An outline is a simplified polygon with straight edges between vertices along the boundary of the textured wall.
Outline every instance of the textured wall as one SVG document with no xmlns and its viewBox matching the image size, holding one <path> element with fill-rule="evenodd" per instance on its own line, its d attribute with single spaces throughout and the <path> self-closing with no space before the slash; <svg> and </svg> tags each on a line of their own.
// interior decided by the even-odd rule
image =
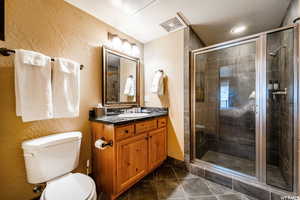
<svg viewBox="0 0 300 200">
<path fill-rule="evenodd" d="M 107 32 L 116 33 L 132 42 L 138 42 L 118 32 L 113 28 L 68 4 L 61 0 L 6 0 L 6 42 L 0 42 L 0 47 L 29 49 L 41 52 L 51 56 L 59 56 L 72 59 L 85 65 L 84 69 L 81 73 L 81 96 L 80 117 L 72 119 L 59 119 L 39 121 L 31 123 L 22 123 L 21 119 L 16 117 L 15 110 L 14 77 L 13 57 L 0 57 L 0 135 L 0 156 L 1 160 L 0 171 L 0 199 L 11 200 L 26 200 L 36 196 L 32 192 L 32 185 L 27 184 L 25 173 L 24 162 L 20 145 L 23 140 L 29 139 L 58 132 L 78 130 L 83 132 L 83 137 L 81 153 L 80 165 L 77 170 L 84 171 L 86 160 L 90 158 L 90 132 L 88 118 L 88 111 L 89 107 L 94 105 L 100 101 L 100 81 L 101 57 L 99 46 L 107 41 Z M 139 42 L 138 44 L 142 49 L 143 47 Z"/>
<path fill-rule="evenodd" d="M 168 155 L 177 159 L 183 160 L 184 136 L 184 75 L 183 77 L 184 69 L 184 29 L 179 31 L 175 32 L 168 35 L 145 44 L 144 50 L 145 72 L 145 97 L 149 98 L 145 100 L 146 106 L 169 107 L 169 118 L 168 151 Z M 165 95 L 161 97 L 151 93 L 150 88 L 155 71 L 159 69 L 163 69 L 166 76 L 165 81 Z"/>
</svg>

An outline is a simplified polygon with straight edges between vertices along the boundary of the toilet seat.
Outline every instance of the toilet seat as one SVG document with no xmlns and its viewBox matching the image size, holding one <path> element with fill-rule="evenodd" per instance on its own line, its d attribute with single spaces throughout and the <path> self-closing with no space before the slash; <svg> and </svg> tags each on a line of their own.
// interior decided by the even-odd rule
<svg viewBox="0 0 300 200">
<path fill-rule="evenodd" d="M 58 178 L 47 183 L 47 185 L 42 195 L 41 200 L 69 200 L 67 199 L 74 200 L 90 200 L 95 199 L 96 193 L 95 185 L 94 181 L 90 177 L 83 174 L 78 173 L 74 173 L 74 174 L 71 173 L 64 176 Z"/>
</svg>

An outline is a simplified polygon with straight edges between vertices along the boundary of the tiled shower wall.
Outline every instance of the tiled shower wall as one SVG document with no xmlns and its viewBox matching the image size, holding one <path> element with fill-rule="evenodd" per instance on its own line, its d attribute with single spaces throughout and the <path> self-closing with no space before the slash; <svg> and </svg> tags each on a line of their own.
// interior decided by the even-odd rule
<svg viewBox="0 0 300 200">
<path fill-rule="evenodd" d="M 271 81 L 279 81 L 279 90 L 283 91 L 287 89 L 287 95 L 273 95 L 272 92 L 277 92 L 274 90 L 268 90 L 267 111 L 267 164 L 270 164 L 278 166 L 285 182 L 285 186 L 279 185 L 275 182 L 269 180 L 270 184 L 292 190 L 293 182 L 293 123 L 294 95 L 293 91 L 294 89 L 293 76 L 294 72 L 293 68 L 294 64 L 293 55 L 294 57 L 293 40 L 293 30 L 291 29 L 284 31 L 275 33 L 268 35 L 267 73 L 267 79 L 268 83 Z M 271 56 L 270 53 L 278 48 L 281 47 L 275 55 Z M 269 178 L 267 170 L 267 180 Z"/>
</svg>

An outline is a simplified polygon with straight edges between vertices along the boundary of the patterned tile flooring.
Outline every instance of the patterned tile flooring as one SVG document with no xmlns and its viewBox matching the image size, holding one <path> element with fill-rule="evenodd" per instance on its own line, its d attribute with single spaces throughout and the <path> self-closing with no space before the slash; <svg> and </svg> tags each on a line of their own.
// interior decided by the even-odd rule
<svg viewBox="0 0 300 200">
<path fill-rule="evenodd" d="M 164 164 L 152 173 L 143 179 L 118 198 L 117 200 L 170 200 L 255 200 L 254 198 L 246 196 L 231 189 L 212 182 L 204 179 L 195 175 L 193 175 L 186 171 L 172 166 L 167 164 Z"/>
</svg>

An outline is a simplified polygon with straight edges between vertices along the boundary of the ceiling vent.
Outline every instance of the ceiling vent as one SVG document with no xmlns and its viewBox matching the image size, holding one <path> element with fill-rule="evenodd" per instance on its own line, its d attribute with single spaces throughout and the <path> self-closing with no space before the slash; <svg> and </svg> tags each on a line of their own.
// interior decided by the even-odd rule
<svg viewBox="0 0 300 200">
<path fill-rule="evenodd" d="M 168 32 L 173 32 L 181 29 L 187 27 L 183 20 L 178 16 L 175 17 L 170 19 L 160 24 L 160 26 L 161 26 Z"/>
</svg>

